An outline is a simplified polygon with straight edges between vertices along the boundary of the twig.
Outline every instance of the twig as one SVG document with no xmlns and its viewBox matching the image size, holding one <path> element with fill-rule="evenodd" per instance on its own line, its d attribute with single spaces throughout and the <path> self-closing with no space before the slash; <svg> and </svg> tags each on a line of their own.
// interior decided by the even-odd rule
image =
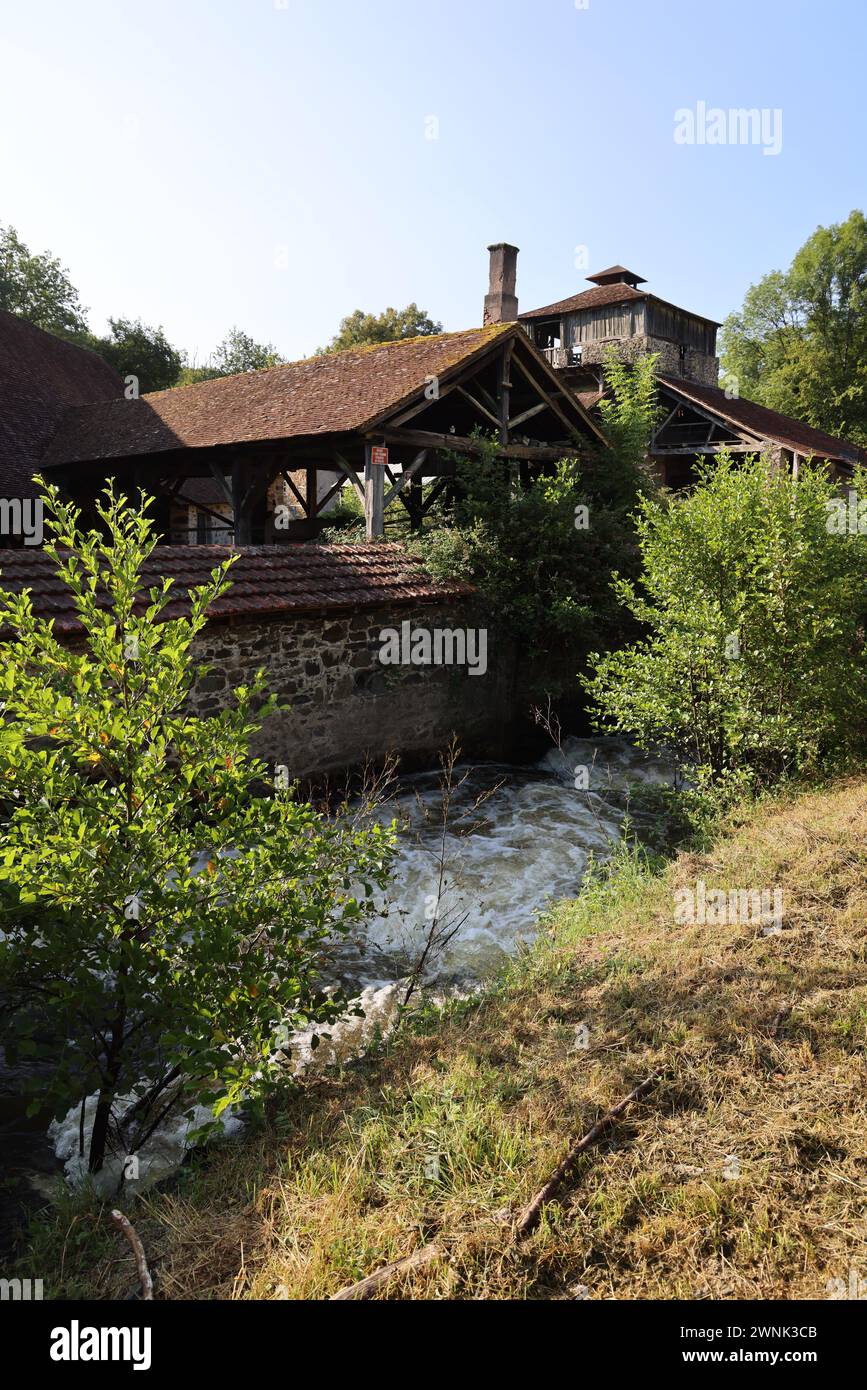
<svg viewBox="0 0 867 1390">
<path fill-rule="evenodd" d="M 141 1296 L 144 1301 L 153 1301 L 153 1282 L 147 1264 L 143 1246 L 134 1228 L 126 1216 L 117 1209 L 111 1211 L 111 1218 L 114 1223 L 122 1232 L 130 1244 L 134 1253 L 141 1287 Z"/>
<path fill-rule="evenodd" d="M 786 1022 L 792 1012 L 792 1006 L 790 1005 L 780 1009 L 773 1020 L 769 1030 L 769 1036 L 774 1039 L 778 1038 L 781 1026 Z"/>
<path fill-rule="evenodd" d="M 519 1241 L 532 1232 L 539 1220 L 543 1206 L 556 1195 L 570 1174 L 580 1155 L 590 1147 L 609 1129 L 631 1104 L 641 1099 L 653 1089 L 663 1074 L 660 1069 L 645 1080 L 597 1121 L 589 1131 L 576 1143 L 545 1185 L 533 1198 L 520 1215 L 514 1230 L 514 1240 Z"/>
<path fill-rule="evenodd" d="M 442 1254 L 440 1248 L 432 1244 L 422 1248 L 403 1258 L 377 1271 L 373 1274 L 352 1285 L 348 1286 L 331 1296 L 330 1301 L 362 1300 L 370 1298 L 374 1292 L 387 1283 L 397 1274 L 426 1265 Z"/>
</svg>

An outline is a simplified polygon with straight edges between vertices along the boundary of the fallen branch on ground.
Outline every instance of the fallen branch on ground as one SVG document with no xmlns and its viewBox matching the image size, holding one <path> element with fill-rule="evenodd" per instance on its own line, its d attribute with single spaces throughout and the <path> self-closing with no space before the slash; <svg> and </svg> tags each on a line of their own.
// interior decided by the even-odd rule
<svg viewBox="0 0 867 1390">
<path fill-rule="evenodd" d="M 514 1240 L 519 1241 L 532 1232 L 539 1220 L 543 1206 L 555 1196 L 566 1180 L 581 1154 L 594 1144 L 616 1121 L 631 1104 L 641 1099 L 653 1089 L 662 1076 L 662 1071 L 658 1070 L 639 1085 L 634 1090 L 611 1109 L 576 1143 L 545 1185 L 522 1211 L 514 1230 Z"/>
<path fill-rule="evenodd" d="M 115 1209 L 111 1213 L 111 1218 L 114 1223 L 122 1232 L 130 1244 L 135 1256 L 138 1274 L 141 1286 L 141 1296 L 144 1301 L 153 1301 L 153 1282 L 147 1264 L 143 1246 L 134 1228 L 124 1214 Z"/>
<path fill-rule="evenodd" d="M 427 1264 L 442 1254 L 440 1248 L 434 1245 L 428 1245 L 385 1267 L 364 1279 L 343 1289 L 331 1296 L 330 1301 L 367 1299 L 378 1289 L 398 1274 Z"/>
</svg>

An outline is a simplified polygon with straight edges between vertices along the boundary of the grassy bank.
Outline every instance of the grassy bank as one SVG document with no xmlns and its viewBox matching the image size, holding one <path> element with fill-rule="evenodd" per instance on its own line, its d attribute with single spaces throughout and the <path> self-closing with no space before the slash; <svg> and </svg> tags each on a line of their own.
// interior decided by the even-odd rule
<svg viewBox="0 0 867 1390">
<path fill-rule="evenodd" d="M 198 1158 L 175 1187 L 126 1206 L 144 1241 L 163 1298 L 321 1298 L 432 1241 L 443 1257 L 391 1283 L 381 1296 L 411 1298 L 825 1298 L 827 1281 L 867 1270 L 867 1225 L 862 1202 L 867 1172 L 867 780 L 857 779 L 785 803 L 767 804 L 734 821 L 711 849 L 653 871 L 638 857 L 622 857 L 616 872 L 552 913 L 540 941 L 486 997 L 425 1018 L 363 1063 L 283 1097 L 262 1132 Z M 27 1266 L 45 1279 L 46 1295 L 123 1296 L 136 1284 L 132 1259 L 103 1210 L 71 1201 L 34 1230 Z M 685 926 L 674 923 L 673 892 L 701 880 L 712 888 L 784 887 L 785 929 L 766 936 L 758 925 Z M 608 1139 L 581 1159 L 572 1179 L 527 1242 L 513 1241 L 513 1218 L 583 1131 L 642 1079 L 661 1066 L 666 1074 L 655 1091 L 626 1115 Z"/>
</svg>

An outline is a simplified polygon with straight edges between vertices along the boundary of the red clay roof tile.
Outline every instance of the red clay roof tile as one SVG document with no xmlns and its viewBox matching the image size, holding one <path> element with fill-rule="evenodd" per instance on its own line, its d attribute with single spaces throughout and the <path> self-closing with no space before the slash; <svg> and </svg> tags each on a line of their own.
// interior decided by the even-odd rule
<svg viewBox="0 0 867 1390">
<path fill-rule="evenodd" d="M 169 619 L 187 611 L 187 590 L 206 582 L 213 568 L 232 553 L 240 556 L 230 570 L 231 588 L 210 609 L 213 618 L 273 616 L 313 616 L 369 608 L 434 604 L 470 595 L 475 591 L 466 583 L 433 581 L 418 559 L 393 544 L 328 546 L 311 545 L 246 547 L 237 551 L 223 546 L 157 546 L 143 568 L 142 610 L 148 603 L 147 590 L 164 577 L 171 577 L 179 596 L 164 611 Z M 74 634 L 81 631 L 71 593 L 58 576 L 54 562 L 41 549 L 4 551 L 0 557 L 0 588 L 18 593 L 29 589 L 34 612 L 41 617 L 54 617 L 57 634 Z"/>
<path fill-rule="evenodd" d="M 515 324 L 498 324 L 479 329 L 403 340 L 314 357 L 284 366 L 226 377 L 126 400 L 69 412 L 44 460 L 45 466 L 245 442 L 350 432 L 366 429 L 424 388 L 431 375 L 442 378 L 483 350 L 500 335 L 517 331 Z"/>
</svg>

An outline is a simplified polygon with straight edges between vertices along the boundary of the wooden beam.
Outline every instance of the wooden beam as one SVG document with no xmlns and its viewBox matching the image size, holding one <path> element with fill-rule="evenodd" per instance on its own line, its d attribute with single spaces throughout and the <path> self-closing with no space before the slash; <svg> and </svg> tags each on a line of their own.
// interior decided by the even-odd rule
<svg viewBox="0 0 867 1390">
<path fill-rule="evenodd" d="M 485 447 L 485 443 L 476 438 L 414 430 L 386 429 L 376 435 L 389 443 L 400 444 L 439 451 L 448 451 L 465 454 L 480 455 Z M 505 446 L 497 445 L 497 456 L 509 459 L 525 459 L 535 461 L 554 461 L 567 456 L 570 450 L 574 450 L 574 441 L 565 441 L 559 445 L 534 446 L 513 443 Z"/>
<path fill-rule="evenodd" d="M 672 446 L 668 447 L 663 444 L 651 446 L 649 453 L 665 457 L 674 456 L 685 456 L 690 457 L 701 454 L 717 454 L 724 451 L 731 453 L 755 453 L 759 451 L 757 446 L 748 444 L 732 444 L 720 441 L 712 445 L 678 446 Z"/>
<path fill-rule="evenodd" d="M 387 508 L 394 499 L 401 494 L 405 486 L 414 476 L 426 461 L 428 454 L 427 448 L 422 448 L 408 467 L 404 468 L 399 479 L 395 482 L 389 491 L 384 497 L 383 508 Z"/>
<path fill-rule="evenodd" d="M 234 500 L 232 490 L 227 482 L 224 474 L 218 467 L 215 461 L 209 457 L 208 460 L 209 467 L 212 475 L 219 485 L 228 504 L 234 508 Z"/>
<path fill-rule="evenodd" d="M 390 424 L 399 427 L 425 410 L 435 405 L 458 388 L 459 382 L 453 382 L 448 385 L 439 389 L 437 397 L 432 399 L 424 398 L 397 416 L 390 419 Z"/>
<path fill-rule="evenodd" d="M 545 390 L 532 374 L 520 358 L 516 357 L 515 361 L 519 369 L 527 381 L 536 392 L 550 406 L 552 410 L 566 427 L 570 434 L 577 434 L 577 425 L 571 421 L 555 400 L 552 394 Z"/>
<path fill-rule="evenodd" d="M 303 512 L 306 511 L 304 498 L 295 485 L 289 473 L 285 470 L 281 470 L 281 475 L 298 502 Z"/>
<path fill-rule="evenodd" d="M 498 415 L 499 441 L 501 445 L 507 445 L 509 437 L 510 396 L 511 388 L 510 373 L 513 343 L 511 338 L 504 346 L 500 362 L 498 393 Z"/>
<path fill-rule="evenodd" d="M 414 474 L 409 483 L 409 494 L 408 508 L 410 516 L 410 524 L 412 531 L 421 529 L 423 522 L 423 491 L 421 478 Z"/>
<path fill-rule="evenodd" d="M 450 479 L 446 478 L 440 478 L 434 485 L 421 507 L 421 514 L 423 515 L 429 511 L 444 489 L 449 485 Z"/>
<path fill-rule="evenodd" d="M 521 414 L 509 420 L 508 425 L 509 430 L 512 431 L 531 418 L 544 411 L 550 408 L 547 402 L 542 402 L 525 411 Z"/>
<path fill-rule="evenodd" d="M 337 481 L 326 493 L 321 499 L 317 498 L 314 516 L 319 515 L 324 509 L 330 501 L 345 485 L 345 479 L 342 475 Z"/>
<path fill-rule="evenodd" d="M 497 415 L 495 415 L 480 402 L 467 390 L 459 384 L 456 389 L 460 395 L 464 397 L 478 412 L 486 417 L 493 425 L 499 429 L 500 425 L 500 421 Z"/>
<path fill-rule="evenodd" d="M 338 470 L 344 473 L 354 487 L 361 502 L 363 503 L 365 495 L 363 486 L 358 477 L 358 474 L 338 451 L 334 450 L 332 454 L 335 464 Z"/>
<path fill-rule="evenodd" d="M 174 493 L 160 484 L 152 484 L 148 490 L 152 490 L 158 498 L 160 496 L 177 505 L 183 505 L 196 511 L 202 512 L 216 521 L 227 530 L 233 530 L 233 520 L 215 512 L 205 504 L 193 500 L 186 496 L 179 490 L 188 479 L 181 479 Z M 191 529 L 188 525 L 185 529 L 189 531 Z"/>
<path fill-rule="evenodd" d="M 250 501 L 252 489 L 251 466 L 247 460 L 238 458 L 232 462 L 232 498 L 235 534 L 235 545 L 240 546 L 252 545 L 252 518 Z"/>
<path fill-rule="evenodd" d="M 366 444 L 365 449 L 365 465 L 364 502 L 366 539 L 370 541 L 381 538 L 384 533 L 384 493 L 385 471 L 382 465 L 374 465 L 372 461 L 373 444 Z"/>
</svg>

